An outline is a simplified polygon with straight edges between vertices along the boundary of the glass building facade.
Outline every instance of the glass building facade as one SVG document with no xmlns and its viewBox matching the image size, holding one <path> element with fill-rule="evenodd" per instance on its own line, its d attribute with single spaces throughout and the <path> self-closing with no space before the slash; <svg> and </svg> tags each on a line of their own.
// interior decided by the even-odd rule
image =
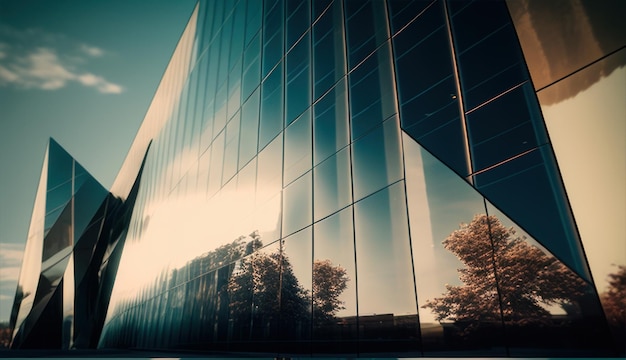
<svg viewBox="0 0 626 360">
<path fill-rule="evenodd" d="M 581 228 L 572 186 L 560 168 L 570 143 L 553 144 L 567 129 L 553 129 L 545 115 L 549 96 L 575 79 L 578 69 L 610 60 L 623 70 L 624 36 L 617 38 L 619 52 L 604 52 L 539 85 L 531 57 L 533 41 L 546 36 L 535 20 L 548 10 L 532 8 L 534 2 L 461 1 L 243 0 L 198 2 L 143 123 L 111 191 L 127 210 L 119 237 L 123 248 L 102 329 L 94 329 L 98 347 L 323 355 L 368 356 L 374 354 L 413 356 L 601 356 L 618 354 L 624 344 L 602 309 L 598 276 L 606 276 L 588 257 L 600 243 Z M 625 247 L 623 237 L 610 245 L 615 252 Z"/>
</svg>

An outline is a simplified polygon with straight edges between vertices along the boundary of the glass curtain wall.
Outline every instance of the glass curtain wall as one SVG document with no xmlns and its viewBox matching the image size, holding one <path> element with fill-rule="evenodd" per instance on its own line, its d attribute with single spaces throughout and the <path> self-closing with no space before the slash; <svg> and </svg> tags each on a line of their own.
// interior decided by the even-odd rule
<svg viewBox="0 0 626 360">
<path fill-rule="evenodd" d="M 152 143 L 101 341 L 101 348 L 119 347 L 268 352 L 274 354 L 333 354 L 474 355 L 604 354 L 610 348 L 572 219 L 519 46 L 504 2 L 408 1 L 339 1 L 200 1 L 193 38 L 191 70 L 176 101 L 176 109 Z"/>
</svg>

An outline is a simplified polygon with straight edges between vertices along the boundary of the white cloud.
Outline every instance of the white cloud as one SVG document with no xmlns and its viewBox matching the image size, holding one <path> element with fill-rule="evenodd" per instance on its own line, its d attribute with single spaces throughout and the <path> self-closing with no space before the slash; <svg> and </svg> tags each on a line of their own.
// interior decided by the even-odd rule
<svg viewBox="0 0 626 360">
<path fill-rule="evenodd" d="M 10 46 L 8 42 L 0 43 L 0 86 L 12 86 L 25 89 L 57 90 L 66 87 L 70 82 L 93 88 L 103 94 L 118 94 L 124 91 L 123 87 L 107 80 L 102 76 L 93 73 L 85 68 L 89 58 L 101 57 L 107 54 L 104 50 L 92 45 L 74 43 L 63 36 L 52 34 L 48 34 L 30 29 L 21 32 L 15 29 L 0 26 L 0 34 L 15 40 Z"/>
<path fill-rule="evenodd" d="M 97 47 L 84 44 L 79 48 L 84 52 L 84 53 L 92 57 L 100 57 L 104 55 L 104 50 Z"/>
</svg>

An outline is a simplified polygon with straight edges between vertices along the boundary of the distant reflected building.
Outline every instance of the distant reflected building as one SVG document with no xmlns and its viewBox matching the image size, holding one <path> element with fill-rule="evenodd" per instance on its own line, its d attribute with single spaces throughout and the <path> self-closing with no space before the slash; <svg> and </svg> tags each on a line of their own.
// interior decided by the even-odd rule
<svg viewBox="0 0 626 360">
<path fill-rule="evenodd" d="M 339 1 L 242 0 L 238 1 L 202 1 L 196 6 L 112 189 L 82 189 L 78 174 L 98 184 L 52 140 L 45 160 L 12 319 L 14 326 L 12 347 L 121 348 L 347 356 L 612 356 L 625 349 L 619 326 L 608 324 L 598 296 L 607 289 L 606 277 L 626 263 L 626 234 L 621 222 L 626 216 L 625 157 L 626 34 L 617 14 L 625 7 L 620 1 L 548 3 L 536 1 Z M 52 328 L 59 329 L 57 339 L 39 336 Z"/>
</svg>

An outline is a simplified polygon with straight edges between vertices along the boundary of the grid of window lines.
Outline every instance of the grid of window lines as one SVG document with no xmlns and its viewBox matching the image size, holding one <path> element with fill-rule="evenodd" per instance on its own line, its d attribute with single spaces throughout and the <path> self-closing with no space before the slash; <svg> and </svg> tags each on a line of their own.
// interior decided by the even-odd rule
<svg viewBox="0 0 626 360">
<path fill-rule="evenodd" d="M 549 198 L 546 213 L 559 214 L 563 205 L 556 199 L 551 150 L 540 115 L 535 113 L 534 94 L 504 3 L 488 9 L 494 15 L 474 31 L 467 31 L 484 5 L 470 2 L 320 1 L 201 1 L 189 72 L 171 117 L 151 144 L 142 181 L 142 185 L 129 230 L 128 240 L 140 242 L 154 203 L 202 194 L 211 203 L 227 192 L 253 188 L 252 197 L 245 205 L 250 216 L 258 216 L 278 204 L 278 228 L 257 233 L 264 243 L 257 253 L 279 251 L 283 257 L 304 253 L 310 261 L 291 264 L 296 272 L 311 273 L 311 261 L 325 249 L 321 237 L 318 251 L 317 234 L 332 233 L 343 241 L 334 244 L 351 264 L 347 270 L 353 282 L 354 311 L 343 315 L 355 318 L 355 326 L 330 339 L 303 329 L 286 335 L 270 326 L 263 332 L 250 329 L 251 340 L 341 340 L 346 342 L 376 338 L 375 330 L 358 333 L 357 328 L 373 329 L 359 313 L 369 314 L 367 300 L 356 290 L 367 280 L 356 277 L 368 261 L 359 251 L 377 251 L 359 244 L 359 236 L 365 239 L 370 209 L 384 209 L 382 235 L 392 237 L 398 278 L 394 280 L 401 299 L 389 310 L 405 320 L 393 326 L 393 347 L 417 350 L 418 314 L 407 210 L 402 133 L 406 133 L 456 173 L 494 200 L 509 214 L 517 215 L 500 195 L 511 178 L 524 182 L 527 176 L 547 178 L 548 187 L 536 186 L 534 197 Z M 152 286 L 137 290 L 136 298 L 117 302 L 114 315 L 109 315 L 100 345 L 151 347 L 195 346 L 206 339 L 219 343 L 237 342 L 244 337 L 220 315 L 220 304 L 207 315 L 199 304 L 225 284 L 225 276 L 241 267 L 241 256 L 226 259 L 218 264 L 189 266 L 175 276 L 161 274 Z M 555 248 L 570 243 L 569 219 L 557 219 L 553 237 L 568 237 Z M 501 117 L 503 109 L 519 113 L 497 128 L 480 125 L 486 118 Z M 500 49 L 493 62 L 477 60 L 478 55 Z M 217 319 L 213 329 L 207 331 L 195 319 Z M 572 256 L 567 264 L 584 275 L 583 266 Z M 144 324 L 132 331 L 129 323 Z M 301 326 L 312 328 L 311 318 Z M 507 165 L 515 168 L 498 173 Z M 303 284 L 309 291 L 314 284 Z"/>
</svg>

